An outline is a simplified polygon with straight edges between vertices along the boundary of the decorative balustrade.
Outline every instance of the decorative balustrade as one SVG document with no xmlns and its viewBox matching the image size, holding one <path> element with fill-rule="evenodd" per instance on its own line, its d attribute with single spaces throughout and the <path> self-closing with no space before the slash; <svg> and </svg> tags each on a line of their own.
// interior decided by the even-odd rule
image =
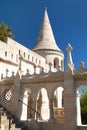
<svg viewBox="0 0 87 130">
<path fill-rule="evenodd" d="M 59 122 L 64 123 L 64 108 L 62 108 L 54 107 L 54 115 L 55 119 Z"/>
</svg>

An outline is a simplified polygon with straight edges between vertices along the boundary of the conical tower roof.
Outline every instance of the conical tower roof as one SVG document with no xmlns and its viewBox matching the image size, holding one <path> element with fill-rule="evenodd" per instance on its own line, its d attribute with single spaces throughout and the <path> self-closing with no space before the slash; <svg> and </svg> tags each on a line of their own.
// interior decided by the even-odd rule
<svg viewBox="0 0 87 130">
<path fill-rule="evenodd" d="M 44 15 L 40 30 L 36 44 L 34 48 L 33 49 L 34 51 L 43 50 L 48 50 L 46 49 L 51 50 L 61 51 L 57 45 L 55 40 L 51 26 L 47 12 L 47 9 L 45 9 Z"/>
</svg>

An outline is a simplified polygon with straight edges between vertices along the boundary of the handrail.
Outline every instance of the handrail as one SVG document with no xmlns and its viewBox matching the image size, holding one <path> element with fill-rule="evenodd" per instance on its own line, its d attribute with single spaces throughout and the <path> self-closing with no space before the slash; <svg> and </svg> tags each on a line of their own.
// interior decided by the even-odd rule
<svg viewBox="0 0 87 130">
<path fill-rule="evenodd" d="M 19 102 L 29 107 L 30 107 L 31 111 L 32 110 L 40 116 L 40 113 L 28 105 L 22 101 L 20 100 L 18 100 Z"/>
</svg>

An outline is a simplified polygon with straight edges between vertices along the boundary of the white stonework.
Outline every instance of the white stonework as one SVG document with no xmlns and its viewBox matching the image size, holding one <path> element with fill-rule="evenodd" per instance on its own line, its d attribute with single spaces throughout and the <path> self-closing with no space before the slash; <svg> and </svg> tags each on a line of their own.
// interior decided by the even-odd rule
<svg viewBox="0 0 87 130">
<path fill-rule="evenodd" d="M 49 130 L 47 129 L 54 130 L 86 130 L 87 126 L 85 126 L 81 125 L 81 121 L 80 102 L 79 96 L 77 93 L 77 89 L 81 86 L 86 85 L 87 87 L 87 69 L 84 68 L 84 65 L 82 61 L 78 70 L 76 70 L 75 71 L 71 53 L 72 48 L 70 44 L 68 44 L 67 49 L 67 63 L 65 71 L 64 68 L 64 55 L 63 53 L 57 45 L 53 33 L 47 12 L 47 10 L 45 10 L 44 17 L 41 26 L 39 34 L 35 47 L 31 50 L 27 48 L 15 41 L 9 38 L 7 39 L 7 43 L 0 41 L 0 104 L 13 114 L 15 116 L 31 130 Z"/>
</svg>

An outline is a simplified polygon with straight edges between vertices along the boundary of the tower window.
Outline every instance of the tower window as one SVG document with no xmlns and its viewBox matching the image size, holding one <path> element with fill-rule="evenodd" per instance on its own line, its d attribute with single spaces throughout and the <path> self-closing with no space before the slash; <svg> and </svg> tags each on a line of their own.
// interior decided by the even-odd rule
<svg viewBox="0 0 87 130">
<path fill-rule="evenodd" d="M 61 60 L 61 68 L 63 71 L 64 67 L 64 62 L 65 61 Z"/>
<path fill-rule="evenodd" d="M 58 69 L 59 67 L 59 60 L 60 59 L 56 58 L 54 60 L 54 68 Z"/>
</svg>

